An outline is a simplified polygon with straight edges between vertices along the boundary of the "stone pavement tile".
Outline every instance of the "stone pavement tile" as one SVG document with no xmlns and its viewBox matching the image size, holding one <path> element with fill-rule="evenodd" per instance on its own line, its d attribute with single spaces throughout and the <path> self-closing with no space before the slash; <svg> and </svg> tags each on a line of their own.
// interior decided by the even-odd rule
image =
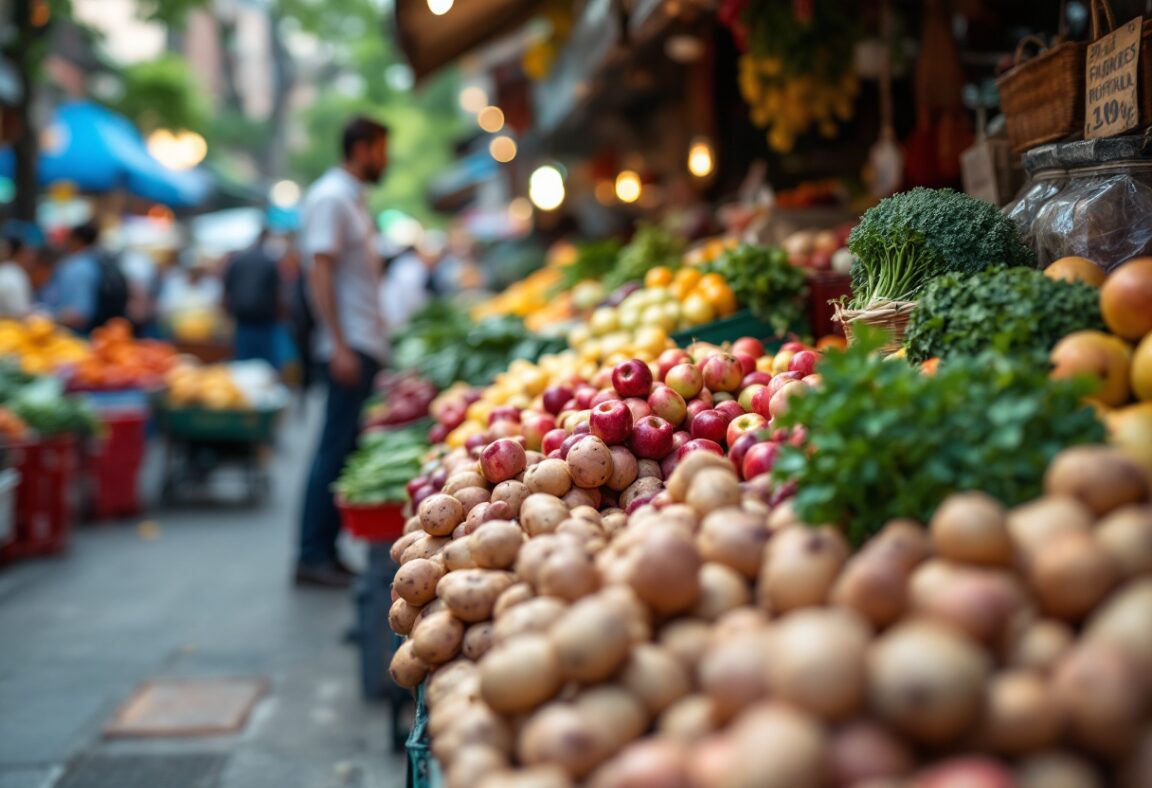
<svg viewBox="0 0 1152 788">
<path fill-rule="evenodd" d="M 205 753 L 174 755 L 127 755 L 83 754 L 70 763 L 62 779 L 52 788 L 159 788 L 166 785 L 175 788 L 215 788 L 227 758 L 224 754 Z"/>
<path fill-rule="evenodd" d="M 63 768 L 59 766 L 30 766 L 9 768 L 0 767 L 0 788 L 51 788 L 63 772 Z"/>
<path fill-rule="evenodd" d="M 218 788 L 400 788 L 405 785 L 405 773 L 403 767 L 369 755 L 317 757 L 303 757 L 299 754 L 288 754 L 252 749 L 243 749 L 234 754 L 229 760 L 221 776 Z"/>
</svg>

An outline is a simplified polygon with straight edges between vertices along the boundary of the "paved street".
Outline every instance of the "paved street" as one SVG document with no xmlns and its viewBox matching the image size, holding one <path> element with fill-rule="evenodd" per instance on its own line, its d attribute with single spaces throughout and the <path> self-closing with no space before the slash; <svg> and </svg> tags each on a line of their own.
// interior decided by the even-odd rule
<svg viewBox="0 0 1152 788">
<path fill-rule="evenodd" d="M 286 419 L 273 474 L 273 495 L 262 508 L 191 507 L 153 512 L 150 521 L 81 527 L 69 554 L 58 559 L 24 562 L 0 570 L 0 788 L 388 788 L 404 784 L 404 760 L 389 754 L 390 718 L 386 707 L 367 704 L 360 699 L 357 651 L 341 641 L 354 617 L 348 593 L 294 589 L 289 582 L 296 507 L 314 419 Z M 162 677 L 264 677 L 271 691 L 256 705 L 243 730 L 235 735 L 188 739 L 104 740 L 100 731 L 140 681 Z"/>
</svg>

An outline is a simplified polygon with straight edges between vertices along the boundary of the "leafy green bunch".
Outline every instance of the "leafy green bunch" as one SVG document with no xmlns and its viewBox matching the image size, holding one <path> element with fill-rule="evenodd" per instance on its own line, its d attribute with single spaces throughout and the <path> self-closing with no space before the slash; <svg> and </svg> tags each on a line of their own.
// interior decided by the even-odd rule
<svg viewBox="0 0 1152 788">
<path fill-rule="evenodd" d="M 792 401 L 779 426 L 806 425 L 806 446 L 784 448 L 772 472 L 778 480 L 796 482 L 795 508 L 804 522 L 843 524 L 854 542 L 860 543 L 894 517 L 910 517 L 927 523 L 938 505 L 953 491 L 981 490 L 1012 506 L 1041 495 L 1044 471 L 1057 453 L 1070 445 L 1103 441 L 1104 429 L 1082 399 L 1092 388 L 1087 380 L 1050 380 L 1044 357 L 1015 358 L 989 353 L 943 361 L 932 376 L 898 359 L 884 359 L 874 354 L 884 339 L 865 329 L 859 342 L 843 352 L 828 353 L 820 367 L 824 385 Z"/>
<path fill-rule="evenodd" d="M 1037 352 L 1046 354 L 1063 337 L 1080 330 L 1105 328 L 1099 304 L 1099 289 L 1085 283 L 1055 280 L 1032 268 L 997 268 L 969 275 L 949 274 L 937 278 L 924 289 L 910 320 L 905 345 L 909 360 L 918 362 L 934 357 L 971 356 L 990 349 L 1009 355 Z"/>
<path fill-rule="evenodd" d="M 604 277 L 603 284 L 607 290 L 613 290 L 628 282 L 643 280 L 646 273 L 655 266 L 664 266 L 674 269 L 679 267 L 686 243 L 683 238 L 656 225 L 641 224 L 632 239 L 620 252 L 614 269 Z"/>
<path fill-rule="evenodd" d="M 756 245 L 744 245 L 723 254 L 708 266 L 708 270 L 721 274 L 735 293 L 740 304 L 746 307 L 760 320 L 771 325 L 778 335 L 783 335 L 804 318 L 808 289 L 805 275 L 802 269 L 789 263 L 787 253 L 778 248 Z"/>
<path fill-rule="evenodd" d="M 882 302 L 914 300 L 925 285 L 938 276 L 951 272 L 972 274 L 991 266 L 1035 266 L 1034 255 L 1023 242 L 1017 226 L 992 204 L 949 189 L 929 189 L 919 187 L 885 199 L 865 213 L 848 238 L 848 247 L 858 257 L 852 268 L 852 307 L 869 308 Z"/>
<path fill-rule="evenodd" d="M 358 450 L 349 458 L 340 476 L 333 486 L 333 490 L 349 503 L 364 504 L 399 503 L 407 499 L 407 482 L 420 474 L 422 460 L 429 448 L 426 437 L 427 421 L 405 428 L 379 432 L 365 438 Z"/>
<path fill-rule="evenodd" d="M 65 394 L 60 379 L 50 376 L 39 377 L 27 375 L 15 367 L 7 364 L 0 364 L 0 405 L 6 406 L 32 430 L 42 436 L 50 437 L 71 433 L 81 435 L 94 435 L 99 433 L 101 426 L 92 408 L 81 397 Z"/>
<path fill-rule="evenodd" d="M 557 293 L 569 290 L 581 281 L 590 279 L 599 281 L 610 274 L 615 267 L 622 248 L 621 243 L 613 238 L 582 243 L 577 246 L 577 256 L 573 263 L 562 268 L 561 280 L 555 289 Z"/>
</svg>

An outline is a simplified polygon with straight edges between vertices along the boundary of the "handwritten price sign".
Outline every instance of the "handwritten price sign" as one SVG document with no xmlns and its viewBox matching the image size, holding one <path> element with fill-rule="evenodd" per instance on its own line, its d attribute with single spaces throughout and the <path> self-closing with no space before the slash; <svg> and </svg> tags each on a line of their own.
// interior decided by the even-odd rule
<svg viewBox="0 0 1152 788">
<path fill-rule="evenodd" d="M 1090 44 L 1088 48 L 1086 62 L 1086 105 L 1085 138 L 1090 139 L 1117 135 L 1138 125 L 1137 83 L 1142 19 L 1138 17 L 1122 27 Z"/>
</svg>

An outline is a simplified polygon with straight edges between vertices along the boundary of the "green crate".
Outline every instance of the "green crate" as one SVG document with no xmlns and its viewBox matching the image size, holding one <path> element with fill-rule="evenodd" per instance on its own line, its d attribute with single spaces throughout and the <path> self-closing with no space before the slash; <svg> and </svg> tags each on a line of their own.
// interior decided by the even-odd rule
<svg viewBox="0 0 1152 788">
<path fill-rule="evenodd" d="M 162 430 L 171 437 L 189 440 L 254 443 L 271 441 L 275 427 L 282 409 L 264 410 L 245 409 L 239 410 L 216 410 L 197 407 L 187 408 L 176 408 L 162 407 L 158 413 L 158 420 Z"/>
<path fill-rule="evenodd" d="M 430 751 L 430 745 L 427 727 L 427 708 L 425 698 L 425 684 L 421 682 L 416 691 L 416 716 L 406 746 L 408 761 L 408 766 L 406 784 L 408 788 L 439 788 L 442 782 L 439 764 Z"/>
<path fill-rule="evenodd" d="M 733 341 L 745 336 L 755 338 L 763 341 L 768 350 L 778 349 L 785 339 L 778 336 L 774 328 L 753 315 L 750 310 L 744 309 L 726 318 L 673 333 L 670 337 L 681 347 L 685 347 L 695 341 L 707 342 L 717 344 Z M 791 327 L 791 332 L 804 336 L 811 330 L 805 321 L 801 321 Z"/>
</svg>

